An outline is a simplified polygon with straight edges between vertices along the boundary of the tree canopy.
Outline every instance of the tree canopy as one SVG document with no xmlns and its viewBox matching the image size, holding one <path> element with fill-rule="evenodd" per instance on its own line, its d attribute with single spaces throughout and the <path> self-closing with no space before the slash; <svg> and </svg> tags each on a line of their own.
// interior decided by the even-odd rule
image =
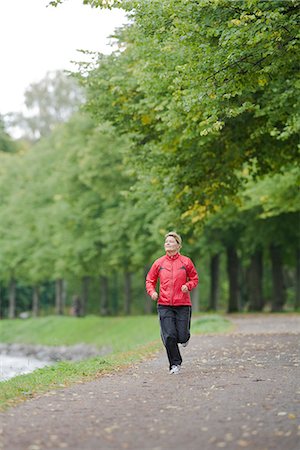
<svg viewBox="0 0 300 450">
<path fill-rule="evenodd" d="M 116 33 L 121 51 L 107 57 L 100 55 L 97 68 L 90 71 L 85 81 L 90 91 L 87 107 L 96 115 L 112 122 L 121 132 L 131 134 L 135 143 L 135 159 L 142 159 L 142 167 L 150 168 L 154 178 L 158 177 L 162 189 L 168 190 L 174 204 L 178 202 L 183 213 L 192 216 L 194 220 L 201 220 L 207 211 L 223 201 L 229 195 L 233 195 L 244 181 L 241 172 L 245 167 L 255 176 L 282 171 L 287 164 L 295 163 L 299 155 L 299 73 L 298 68 L 299 32 L 299 2 L 249 0 L 234 2 L 229 0 L 203 1 L 170 0 L 147 2 L 123 1 L 114 2 L 86 1 L 94 6 L 124 7 L 133 19 L 131 25 Z"/>
</svg>

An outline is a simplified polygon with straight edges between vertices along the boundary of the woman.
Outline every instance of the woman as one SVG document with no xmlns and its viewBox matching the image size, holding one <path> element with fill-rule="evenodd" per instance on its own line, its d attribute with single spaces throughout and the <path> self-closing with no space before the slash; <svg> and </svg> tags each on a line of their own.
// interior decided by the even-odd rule
<svg viewBox="0 0 300 450">
<path fill-rule="evenodd" d="M 191 303 L 189 291 L 196 287 L 198 283 L 198 275 L 193 263 L 189 258 L 180 254 L 179 252 L 182 242 L 181 237 L 175 232 L 168 232 L 165 237 L 165 243 L 164 245 L 166 254 L 155 261 L 147 275 L 146 280 L 146 289 L 151 298 L 158 303 L 157 307 L 159 316 L 162 341 L 166 349 L 169 362 L 170 374 L 178 374 L 181 368 L 182 360 L 178 345 L 179 342 L 185 347 L 188 343 L 190 336 Z M 156 290 L 156 285 L 159 278 L 160 284 L 159 295 Z"/>
</svg>

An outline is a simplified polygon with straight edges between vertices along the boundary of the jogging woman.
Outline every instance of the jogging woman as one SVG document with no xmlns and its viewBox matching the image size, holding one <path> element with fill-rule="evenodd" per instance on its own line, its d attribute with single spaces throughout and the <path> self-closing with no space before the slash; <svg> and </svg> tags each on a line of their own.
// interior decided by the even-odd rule
<svg viewBox="0 0 300 450">
<path fill-rule="evenodd" d="M 190 297 L 190 291 L 198 285 L 198 275 L 194 265 L 190 258 L 180 254 L 182 239 L 176 232 L 168 232 L 165 237 L 165 241 L 164 245 L 166 254 L 155 261 L 147 275 L 146 280 L 146 289 L 152 300 L 157 301 L 157 307 L 160 323 L 161 337 L 167 353 L 169 364 L 170 374 L 178 374 L 181 368 L 182 360 L 178 344 L 187 345 L 190 338 L 190 326 L 192 305 Z M 160 281 L 160 288 L 158 294 L 156 287 L 158 280 Z"/>
</svg>

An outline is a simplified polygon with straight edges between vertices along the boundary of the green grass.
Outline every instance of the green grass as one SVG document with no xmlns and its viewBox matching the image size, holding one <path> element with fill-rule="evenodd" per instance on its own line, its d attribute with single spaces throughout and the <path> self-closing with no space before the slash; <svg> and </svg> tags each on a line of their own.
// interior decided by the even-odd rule
<svg viewBox="0 0 300 450">
<path fill-rule="evenodd" d="M 192 322 L 191 332 L 195 334 L 207 334 L 224 332 L 231 331 L 233 327 L 232 323 L 226 318 L 216 314 L 208 314 L 197 318 L 196 316 Z"/>
<path fill-rule="evenodd" d="M 90 344 L 100 347 L 112 347 L 112 352 L 109 356 L 92 358 L 77 362 L 61 362 L 36 370 L 29 374 L 17 376 L 7 381 L 0 383 L 0 409 L 4 409 L 26 399 L 48 391 L 94 379 L 108 372 L 115 371 L 154 355 L 156 351 L 162 348 L 159 335 L 159 326 L 157 316 L 112 317 L 107 318 L 92 316 L 81 318 L 51 316 L 35 319 L 0 320 L 0 342 L 51 345 L 74 345 L 80 343 Z M 227 332 L 231 327 L 230 322 L 221 316 L 215 315 L 196 316 L 192 325 L 192 334 Z"/>
<path fill-rule="evenodd" d="M 0 341 L 6 343 L 13 343 L 36 344 L 53 346 L 66 345 L 74 345 L 80 343 L 91 344 L 99 347 L 108 346 L 112 348 L 114 352 L 126 351 L 134 348 L 137 344 L 142 345 L 159 338 L 158 321 L 156 316 L 107 317 L 88 316 L 83 318 L 49 316 L 47 317 L 26 319 L 6 320 L 0 322 Z"/>
</svg>

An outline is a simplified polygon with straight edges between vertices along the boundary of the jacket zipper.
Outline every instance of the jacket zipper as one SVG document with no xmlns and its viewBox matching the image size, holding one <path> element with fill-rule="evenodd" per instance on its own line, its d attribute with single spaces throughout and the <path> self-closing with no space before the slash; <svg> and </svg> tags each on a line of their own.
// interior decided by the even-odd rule
<svg viewBox="0 0 300 450">
<path fill-rule="evenodd" d="M 173 303 L 173 295 L 174 289 L 173 274 L 173 267 L 174 265 L 172 260 L 171 263 L 171 287 L 172 285 L 171 297 L 170 302 L 172 306 Z"/>
</svg>

